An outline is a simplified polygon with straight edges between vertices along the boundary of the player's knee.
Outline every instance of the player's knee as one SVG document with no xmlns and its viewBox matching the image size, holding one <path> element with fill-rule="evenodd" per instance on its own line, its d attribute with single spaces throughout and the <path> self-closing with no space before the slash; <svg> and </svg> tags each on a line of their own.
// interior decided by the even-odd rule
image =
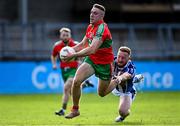
<svg viewBox="0 0 180 126">
<path fill-rule="evenodd" d="M 82 82 L 81 80 L 75 78 L 73 81 L 73 87 L 80 87 Z"/>
</svg>

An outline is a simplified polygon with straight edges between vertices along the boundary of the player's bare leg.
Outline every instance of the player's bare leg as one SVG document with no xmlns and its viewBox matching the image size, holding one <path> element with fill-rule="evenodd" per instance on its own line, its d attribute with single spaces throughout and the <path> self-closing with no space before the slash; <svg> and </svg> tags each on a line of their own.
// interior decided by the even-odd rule
<svg viewBox="0 0 180 126">
<path fill-rule="evenodd" d="M 110 82 L 110 80 L 105 80 L 99 79 L 98 90 L 98 95 L 102 97 L 103 97 L 107 94 L 106 91 L 108 89 Z"/>
<path fill-rule="evenodd" d="M 94 75 L 94 70 L 89 64 L 85 63 L 83 63 L 78 69 L 74 78 L 72 87 L 72 91 L 73 105 L 77 106 L 79 105 L 79 101 L 81 93 L 81 89 L 80 87 L 83 81 L 90 77 L 93 73 Z"/>
<path fill-rule="evenodd" d="M 69 100 L 69 98 L 71 94 L 71 88 L 73 80 L 73 78 L 72 77 L 68 78 L 68 79 L 65 83 L 64 88 L 62 100 L 62 109 L 59 111 L 54 113 L 57 115 L 61 116 L 65 114 L 65 111 L 67 107 L 67 104 Z"/>
<path fill-rule="evenodd" d="M 117 122 L 122 122 L 130 113 L 130 109 L 132 102 L 132 98 L 130 96 L 126 95 L 122 96 L 120 96 L 119 111 L 119 115 L 121 116 L 119 116 L 114 120 Z"/>
<path fill-rule="evenodd" d="M 112 92 L 112 91 L 117 85 L 117 81 L 116 83 L 115 79 L 111 79 L 110 81 L 106 81 L 99 79 L 98 91 L 98 95 L 102 97 L 103 97 Z"/>
<path fill-rule="evenodd" d="M 94 74 L 94 69 L 89 64 L 84 62 L 85 63 L 81 64 L 77 71 L 73 81 L 72 90 L 72 91 L 73 107 L 70 114 L 69 114 L 64 117 L 70 119 L 80 115 L 79 110 L 79 103 L 81 95 L 81 86 L 82 82 L 88 78 L 93 74 Z"/>
<path fill-rule="evenodd" d="M 66 109 L 67 108 L 67 104 L 69 100 L 69 98 L 71 94 L 71 90 L 73 79 L 74 78 L 69 78 L 66 82 L 64 86 L 64 90 L 63 99 L 63 104 L 65 104 L 65 106 L 63 106 L 63 109 Z"/>
</svg>

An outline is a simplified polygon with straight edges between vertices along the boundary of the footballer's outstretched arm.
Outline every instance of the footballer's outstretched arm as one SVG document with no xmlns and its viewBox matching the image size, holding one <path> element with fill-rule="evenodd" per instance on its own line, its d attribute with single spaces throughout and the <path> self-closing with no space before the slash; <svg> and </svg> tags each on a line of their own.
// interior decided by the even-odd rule
<svg viewBox="0 0 180 126">
<path fill-rule="evenodd" d="M 132 78 L 132 75 L 127 72 L 124 73 L 119 76 L 117 76 L 117 80 L 118 80 L 121 85 L 122 83 L 121 82 L 128 80 Z"/>
</svg>

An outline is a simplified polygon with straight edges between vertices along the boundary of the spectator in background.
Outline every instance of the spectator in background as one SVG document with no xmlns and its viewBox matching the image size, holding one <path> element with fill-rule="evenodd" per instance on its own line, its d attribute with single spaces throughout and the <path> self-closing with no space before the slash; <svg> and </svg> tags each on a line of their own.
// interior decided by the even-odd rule
<svg viewBox="0 0 180 126">
<path fill-rule="evenodd" d="M 78 61 L 76 60 L 69 62 L 60 61 L 60 67 L 62 72 L 62 76 L 65 83 L 64 86 L 63 96 L 62 101 L 62 106 L 60 110 L 56 112 L 55 113 L 55 114 L 60 116 L 65 114 L 65 109 L 66 111 L 68 101 L 71 94 L 71 90 L 73 79 L 73 78 L 78 67 Z M 68 46 L 72 47 L 76 45 L 75 41 L 71 38 L 71 30 L 68 28 L 62 28 L 59 30 L 60 34 L 60 38 L 61 40 L 55 43 L 53 49 L 51 56 L 51 60 L 53 69 L 57 69 L 56 61 L 59 56 L 59 53 L 62 48 L 66 46 Z M 88 80 L 86 80 L 82 87 L 93 87 L 94 85 Z"/>
</svg>

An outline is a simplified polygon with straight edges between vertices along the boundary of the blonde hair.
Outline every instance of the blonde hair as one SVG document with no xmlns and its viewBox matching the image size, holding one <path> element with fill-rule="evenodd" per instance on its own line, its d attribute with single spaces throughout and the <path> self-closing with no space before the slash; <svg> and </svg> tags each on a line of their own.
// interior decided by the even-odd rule
<svg viewBox="0 0 180 126">
<path fill-rule="evenodd" d="M 71 33 L 71 30 L 68 28 L 63 27 L 63 29 L 62 27 L 59 31 L 60 33 L 64 31 L 70 33 Z"/>
<path fill-rule="evenodd" d="M 94 4 L 93 7 L 97 8 L 103 11 L 104 13 L 106 11 L 105 7 L 102 5 L 98 4 Z"/>
<path fill-rule="evenodd" d="M 131 55 L 131 49 L 129 47 L 125 46 L 121 46 L 118 51 L 118 56 L 120 52 L 120 51 L 125 52 L 127 52 L 129 54 L 129 58 Z"/>
</svg>

